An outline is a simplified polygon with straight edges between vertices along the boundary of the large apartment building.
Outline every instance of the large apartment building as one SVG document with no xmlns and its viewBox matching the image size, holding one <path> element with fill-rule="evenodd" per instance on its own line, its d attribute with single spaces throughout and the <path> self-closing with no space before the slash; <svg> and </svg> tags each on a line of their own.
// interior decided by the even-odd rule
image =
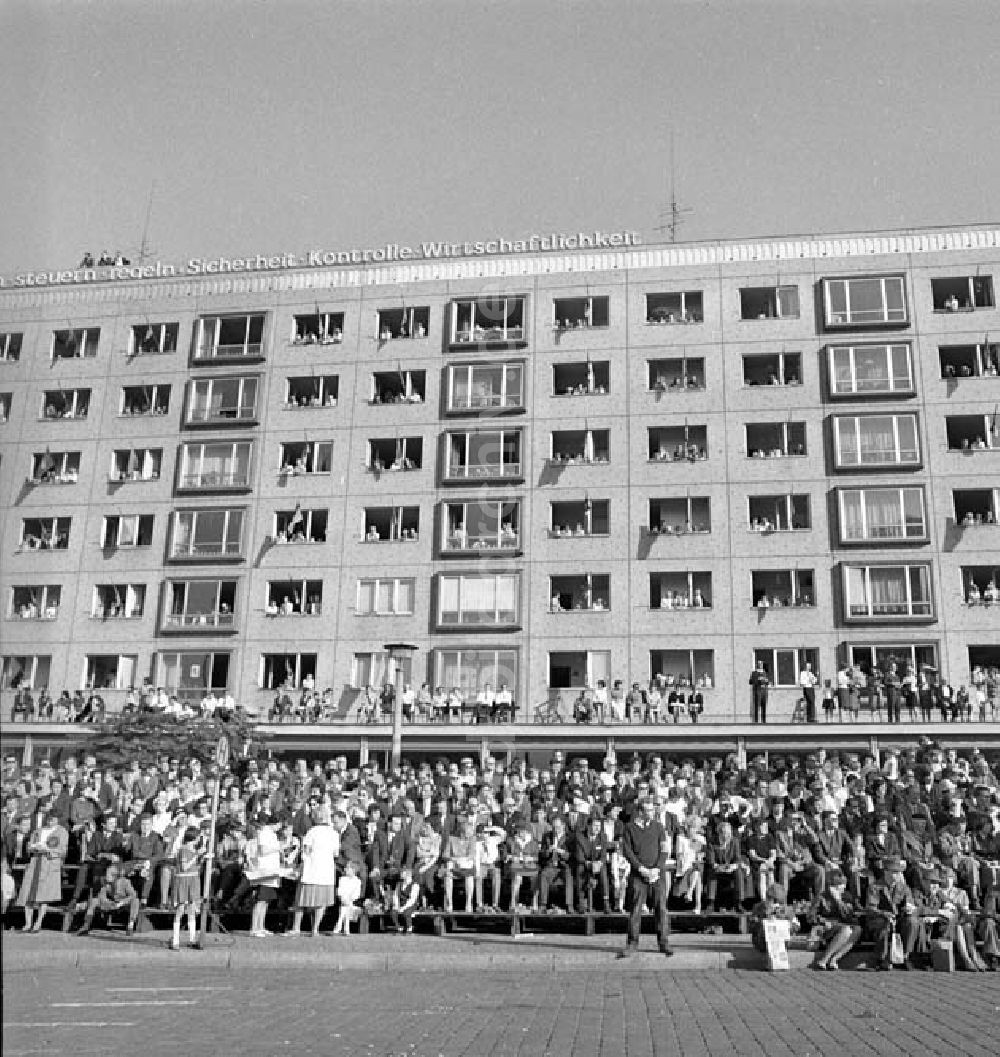
<svg viewBox="0 0 1000 1057">
<path fill-rule="evenodd" d="M 652 676 L 703 686 L 707 721 L 747 720 L 749 671 L 762 659 L 773 681 L 772 716 L 791 714 L 799 671 L 808 660 L 823 680 L 848 662 L 866 669 L 889 658 L 930 664 L 962 684 L 976 665 L 1000 665 L 1000 604 L 987 604 L 1000 585 L 1000 228 L 967 228 L 642 247 L 634 237 L 479 244 L 437 260 L 418 253 L 321 254 L 12 277 L 0 286 L 0 631 L 3 687 L 98 688 L 112 704 L 145 678 L 190 696 L 222 686 L 263 714 L 281 685 L 331 687 L 346 716 L 363 687 L 389 678 L 387 643 L 410 643 L 407 679 L 475 691 L 506 682 L 529 723 L 542 703 L 600 680 L 648 683 Z"/>
</svg>

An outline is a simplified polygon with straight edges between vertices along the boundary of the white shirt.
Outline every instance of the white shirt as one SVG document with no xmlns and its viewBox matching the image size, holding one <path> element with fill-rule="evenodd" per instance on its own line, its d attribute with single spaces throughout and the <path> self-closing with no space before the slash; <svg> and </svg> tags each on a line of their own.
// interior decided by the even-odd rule
<svg viewBox="0 0 1000 1057">
<path fill-rule="evenodd" d="M 305 835 L 302 842 L 302 869 L 301 880 L 303 884 L 327 885 L 333 886 L 336 882 L 335 858 L 339 854 L 340 842 L 339 835 L 333 827 L 327 824 L 319 824 L 312 827 Z"/>
</svg>

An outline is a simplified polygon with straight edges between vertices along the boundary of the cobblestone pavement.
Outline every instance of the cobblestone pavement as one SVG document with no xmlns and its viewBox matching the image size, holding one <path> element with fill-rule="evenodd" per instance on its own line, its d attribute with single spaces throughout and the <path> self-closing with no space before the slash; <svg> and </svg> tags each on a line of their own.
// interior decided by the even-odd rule
<svg viewBox="0 0 1000 1057">
<path fill-rule="evenodd" d="M 17 972 L 4 974 L 3 1057 L 33 1054 L 239 1055 L 312 1054 L 328 1057 L 544 1057 L 642 1057 L 646 1055 L 780 1057 L 921 1057 L 995 1057 L 1000 1051 L 1000 975 L 767 973 L 605 969 L 564 972 L 452 971 L 429 958 L 425 973 L 325 972 L 319 968 L 206 972 L 193 953 L 181 952 L 177 967 Z"/>
</svg>

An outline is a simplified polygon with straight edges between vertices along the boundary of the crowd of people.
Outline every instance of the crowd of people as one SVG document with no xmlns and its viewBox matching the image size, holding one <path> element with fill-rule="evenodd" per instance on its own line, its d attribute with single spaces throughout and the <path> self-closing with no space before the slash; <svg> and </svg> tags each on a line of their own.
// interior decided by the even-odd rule
<svg viewBox="0 0 1000 1057">
<path fill-rule="evenodd" d="M 751 913 L 758 940 L 764 919 L 793 917 L 822 949 L 816 965 L 831 970 L 862 939 L 875 945 L 872 968 L 927 967 L 935 945 L 950 944 L 961 969 L 1000 969 L 1000 782 L 997 765 L 977 750 L 964 754 L 923 739 L 918 748 L 888 751 L 883 758 L 819 750 L 804 756 L 760 756 L 739 767 L 737 758 L 605 757 L 599 767 L 556 751 L 543 768 L 519 759 L 506 766 L 492 757 L 429 760 L 384 770 L 371 761 L 350 767 L 347 758 L 284 761 L 265 754 L 237 759 L 224 771 L 169 753 L 151 764 L 109 769 L 85 752 L 24 767 L 8 754 L 2 768 L 3 901 L 24 908 L 24 930 L 38 932 L 50 907 L 66 903 L 82 932 L 120 913 L 127 930 L 134 929 L 143 906 L 173 911 L 172 946 L 178 946 L 184 914 L 193 942 L 216 785 L 220 796 L 210 902 L 218 914 L 249 913 L 252 937 L 264 938 L 281 922 L 287 934 L 319 933 L 329 910 L 335 933 L 348 933 L 363 912 L 407 933 L 419 913 L 618 913 L 628 916 L 625 956 L 637 948 L 644 907 L 654 911 L 660 950 L 670 953 L 670 911 Z"/>
</svg>

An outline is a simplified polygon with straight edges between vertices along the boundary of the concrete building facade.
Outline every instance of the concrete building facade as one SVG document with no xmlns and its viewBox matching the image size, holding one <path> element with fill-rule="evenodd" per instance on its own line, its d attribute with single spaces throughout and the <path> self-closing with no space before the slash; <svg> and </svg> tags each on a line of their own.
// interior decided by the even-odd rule
<svg viewBox="0 0 1000 1057">
<path fill-rule="evenodd" d="M 214 685 L 263 715 L 280 685 L 331 687 L 342 717 L 354 716 L 362 687 L 389 677 L 386 643 L 413 644 L 408 679 L 476 691 L 506 682 L 526 723 L 600 679 L 701 684 L 708 722 L 746 721 L 749 671 L 762 658 L 773 680 L 772 715 L 790 716 L 804 663 L 829 680 L 840 666 L 914 660 L 967 684 L 975 666 L 1000 665 L 1000 604 L 985 604 L 1000 582 L 1000 330 L 994 283 L 1000 267 L 1000 229 L 972 228 L 535 253 L 127 278 L 78 277 L 0 286 L 0 567 L 3 693 L 18 681 L 56 691 L 96 686 L 112 704 L 145 678 L 193 697 Z"/>
</svg>

